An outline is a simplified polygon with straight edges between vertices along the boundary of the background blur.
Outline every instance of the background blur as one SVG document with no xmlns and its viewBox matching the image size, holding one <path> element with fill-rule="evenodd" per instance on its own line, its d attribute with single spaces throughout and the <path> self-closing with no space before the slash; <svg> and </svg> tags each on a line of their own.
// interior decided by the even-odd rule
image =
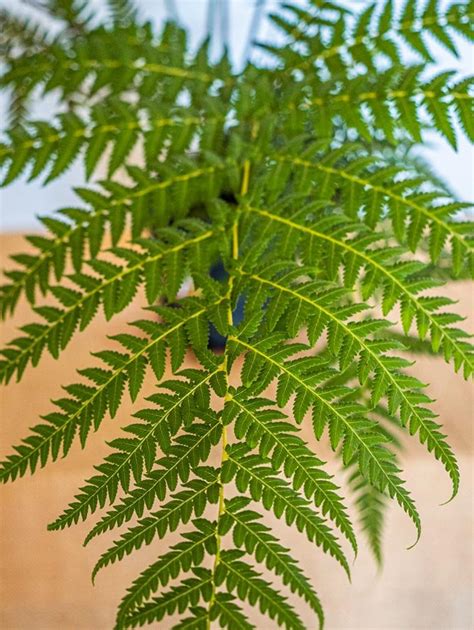
<svg viewBox="0 0 474 630">
<path fill-rule="evenodd" d="M 141 14 L 157 25 L 163 24 L 163 19 L 177 17 L 187 27 L 192 45 L 197 47 L 211 25 L 212 30 L 213 50 L 216 55 L 222 51 L 223 40 L 227 41 L 232 62 L 236 68 L 240 68 L 249 48 L 248 36 L 256 11 L 261 15 L 256 35 L 258 39 L 273 42 L 281 40 L 281 35 L 265 17 L 282 3 L 278 0 L 134 0 Z M 0 231 L 30 230 L 39 226 L 34 216 L 49 213 L 55 209 L 76 203 L 76 199 L 72 187 L 84 184 L 83 173 L 80 164 L 76 164 L 59 179 L 43 188 L 40 180 L 29 183 L 18 181 L 7 188 L 0 190 Z M 472 150 L 463 133 L 459 135 L 458 153 L 454 151 L 443 139 L 434 134 L 426 137 L 426 146 L 418 152 L 431 162 L 437 171 L 449 184 L 455 194 L 463 201 L 473 199 L 474 181 L 472 174 Z M 457 60 L 434 40 L 428 38 L 433 57 L 440 62 L 435 71 L 456 70 L 465 76 L 473 73 L 473 51 L 468 42 L 461 38 L 455 38 L 461 56 Z M 39 18 L 41 14 L 28 7 L 27 0 L 0 0 L 0 6 L 6 6 Z M 47 118 L 51 108 L 51 98 L 36 107 L 34 113 L 39 118 Z M 104 0 L 87 0 L 99 19 L 106 12 Z M 0 121 L 5 119 L 6 99 L 0 94 Z M 208 19 L 209 4 L 213 5 L 215 18 L 210 26 Z M 350 0 L 361 7 L 368 5 L 368 0 Z M 416 59 L 403 45 L 407 61 Z M 293 4 L 305 4 L 305 0 L 291 0 Z M 402 6 L 403 0 L 395 0 L 395 5 Z M 444 5 L 451 0 L 440 0 L 440 6 Z M 253 58 L 259 55 L 254 49 Z"/>
<path fill-rule="evenodd" d="M 325 605 L 328 629 L 404 629 L 467 630 L 473 628 L 473 563 L 472 559 L 473 507 L 472 389 L 440 359 L 418 358 L 417 375 L 430 384 L 436 407 L 460 462 L 462 477 L 461 493 L 450 505 L 439 506 L 449 495 L 449 483 L 442 467 L 412 439 L 402 458 L 406 478 L 423 517 L 424 533 L 416 548 L 406 551 L 415 536 L 410 522 L 396 505 L 388 511 L 385 545 L 385 568 L 379 574 L 364 545 L 353 568 L 353 584 L 349 584 L 335 561 L 279 531 L 293 551 L 316 586 Z M 84 453 L 74 448 L 67 461 L 60 461 L 35 474 L 0 489 L 0 629 L 5 630 L 106 630 L 113 627 L 115 608 L 126 587 L 163 547 L 157 542 L 101 573 L 94 588 L 90 581 L 90 572 L 99 554 L 117 537 L 117 532 L 102 536 L 85 549 L 80 545 L 90 525 L 74 527 L 61 533 L 47 533 L 46 524 L 56 517 L 107 451 L 105 441 L 113 438 L 130 417 L 132 405 L 124 405 L 114 422 L 105 422 Z M 103 347 L 105 336 L 123 330 L 125 323 L 137 318 L 140 307 L 140 294 L 131 306 L 107 324 L 100 315 L 84 334 L 72 340 L 59 363 L 45 356 L 41 369 L 29 369 L 20 385 L 12 384 L 1 392 L 0 451 L 5 454 L 49 408 L 49 399 L 58 397 L 61 385 L 75 378 L 75 366 L 89 364 L 89 352 Z M 74 202 L 73 186 L 84 183 L 81 168 L 76 165 L 56 182 L 42 189 L 41 183 L 20 181 L 0 191 L 0 267 L 10 266 L 8 255 L 27 250 L 21 234 L 39 229 L 34 215 L 47 213 Z M 222 45 L 223 34 L 228 39 L 235 67 L 241 65 L 247 44 L 247 34 L 258 4 L 266 11 L 276 8 L 276 1 L 229 0 L 223 12 L 223 0 L 216 0 L 216 19 L 213 25 L 216 54 Z M 474 198 L 472 149 L 462 140 L 457 154 L 441 139 L 432 137 L 423 153 L 463 201 Z M 197 44 L 207 29 L 208 0 L 135 0 L 142 13 L 158 24 L 174 11 L 189 28 L 193 44 Z M 433 42 L 433 50 L 440 61 L 439 70 L 453 68 L 467 74 L 473 71 L 472 48 L 460 41 L 462 55 L 458 61 Z M 446 292 L 459 301 L 458 313 L 471 316 L 464 328 L 474 332 L 472 285 L 460 282 L 450 285 Z M 30 310 L 22 302 L 15 319 L 2 325 L 0 344 L 12 339 L 18 327 L 32 320 Z M 275 40 L 276 34 L 265 18 L 261 19 L 258 38 Z M 0 6 L 7 4 L 26 11 L 21 0 L 0 0 Z M 322 458 L 333 459 L 323 443 L 314 447 Z M 47 116 L 47 103 L 34 112 L 39 117 Z M 91 0 L 99 15 L 104 9 L 101 0 Z M 314 618 L 304 617 L 308 629 L 316 628 Z M 153 392 L 153 383 L 150 378 L 143 396 Z M 259 630 L 274 627 L 259 624 L 263 618 L 254 618 Z M 0 116 L 4 117 L 5 101 L 0 98 Z M 274 528 L 285 529 L 276 520 Z M 311 441 L 310 428 L 305 437 Z"/>
</svg>

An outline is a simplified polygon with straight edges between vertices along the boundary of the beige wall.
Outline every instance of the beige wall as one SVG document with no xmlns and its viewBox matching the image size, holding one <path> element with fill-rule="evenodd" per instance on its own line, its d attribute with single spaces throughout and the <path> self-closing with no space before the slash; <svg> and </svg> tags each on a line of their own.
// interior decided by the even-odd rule
<svg viewBox="0 0 474 630">
<path fill-rule="evenodd" d="M 405 549 L 413 541 L 414 531 L 409 521 L 397 506 L 390 509 L 385 540 L 386 562 L 382 573 L 378 574 L 368 552 L 363 547 L 354 566 L 351 586 L 335 562 L 274 522 L 314 582 L 324 602 L 328 629 L 403 629 L 466 630 L 472 628 L 472 389 L 441 360 L 423 359 L 419 363 L 418 376 L 431 383 L 437 410 L 460 460 L 462 479 L 461 491 L 456 500 L 445 506 L 438 505 L 449 496 L 449 482 L 441 466 L 413 439 L 403 457 L 406 476 L 422 515 L 424 532 L 420 543 L 411 552 Z M 98 539 L 85 549 L 80 546 L 89 526 L 80 525 L 59 533 L 46 532 L 46 525 L 60 513 L 83 480 L 107 452 L 104 442 L 113 437 L 129 418 L 133 406 L 126 403 L 115 421 L 106 420 L 85 451 L 75 448 L 68 459 L 49 466 L 35 475 L 0 488 L 1 513 L 0 568 L 1 603 L 0 626 L 1 630 L 105 630 L 112 627 L 116 605 L 126 586 L 164 548 L 162 543 L 155 543 L 99 574 L 95 588 L 90 581 L 90 572 L 98 556 L 117 536 L 116 532 Z M 2 391 L 1 453 L 5 454 L 50 407 L 49 399 L 59 396 L 61 385 L 75 380 L 75 365 L 90 365 L 89 351 L 103 349 L 105 335 L 122 330 L 125 323 L 137 317 L 139 308 L 136 301 L 127 311 L 119 315 L 108 325 L 99 316 L 85 335 L 75 337 L 59 363 L 46 356 L 38 369 L 28 369 L 21 384 L 14 383 Z M 461 283 L 449 288 L 449 294 L 460 300 L 459 311 L 465 314 L 472 311 L 469 287 Z M 14 336 L 16 327 L 32 319 L 28 310 L 21 305 L 14 326 L 8 321 L 2 328 L 2 345 Z M 3 269 L 7 254 L 23 250 L 23 242 L 15 236 L 0 236 Z M 308 629 L 316 628 L 314 619 L 302 605 L 301 614 Z M 253 619 L 259 629 L 274 628 L 257 616 Z M 154 383 L 148 378 L 143 394 L 151 392 Z M 169 628 L 164 622 L 159 628 Z"/>
</svg>

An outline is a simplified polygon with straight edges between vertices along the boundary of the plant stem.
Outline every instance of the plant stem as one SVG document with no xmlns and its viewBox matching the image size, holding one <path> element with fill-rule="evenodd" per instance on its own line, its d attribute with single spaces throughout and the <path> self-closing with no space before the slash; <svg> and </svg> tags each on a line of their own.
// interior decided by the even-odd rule
<svg viewBox="0 0 474 630">
<path fill-rule="evenodd" d="M 210 630 L 210 614 L 215 601 L 216 594 L 215 575 L 218 566 L 220 562 L 221 538 L 219 531 L 219 523 L 220 519 L 225 512 L 225 506 L 224 485 L 221 481 L 221 473 L 219 473 L 218 480 L 220 485 L 219 490 L 218 513 L 216 529 L 216 553 L 212 571 L 212 593 L 209 601 L 208 612 L 206 623 L 207 630 Z M 238 214 L 232 226 L 232 257 L 234 261 L 238 260 L 239 250 L 238 223 Z M 244 160 L 242 180 L 240 195 L 245 196 L 248 192 L 250 176 L 250 160 Z M 234 275 L 230 274 L 228 287 L 226 298 L 228 300 L 227 319 L 230 328 L 233 324 L 232 301 L 231 302 L 234 280 Z M 226 392 L 224 400 L 226 402 L 232 398 L 229 389 L 228 358 L 228 351 L 226 347 L 221 369 L 224 373 L 226 381 Z M 226 425 L 222 424 L 221 454 L 220 471 L 228 457 L 226 449 L 228 442 Z"/>
</svg>

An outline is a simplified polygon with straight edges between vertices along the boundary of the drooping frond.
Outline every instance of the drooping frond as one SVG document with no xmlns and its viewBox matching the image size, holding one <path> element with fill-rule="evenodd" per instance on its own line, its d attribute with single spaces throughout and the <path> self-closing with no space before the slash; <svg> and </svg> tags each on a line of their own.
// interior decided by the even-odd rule
<svg viewBox="0 0 474 630">
<path fill-rule="evenodd" d="M 273 314 L 272 305 L 277 299 L 279 313 L 291 312 L 291 326 L 298 329 L 306 325 L 312 346 L 326 330 L 328 350 L 338 362 L 340 370 L 344 371 L 354 360 L 358 359 L 358 379 L 363 386 L 367 383 L 371 394 L 370 403 L 374 408 L 383 396 L 388 400 L 390 414 L 398 412 L 402 426 L 408 426 L 410 434 L 419 433 L 419 437 L 444 465 L 452 480 L 454 496 L 459 488 L 459 470 L 454 454 L 439 430 L 440 426 L 433 421 L 435 413 L 423 404 L 432 402 L 422 391 L 424 386 L 419 380 L 400 371 L 410 366 L 410 361 L 394 355 L 393 351 L 403 349 L 403 345 L 392 340 L 378 338 L 377 333 L 385 330 L 390 324 L 386 320 L 365 318 L 357 320 L 351 319 L 368 308 L 363 304 L 341 304 L 341 288 L 328 288 L 327 283 L 303 282 L 301 276 L 311 276 L 311 270 L 296 265 L 288 272 L 281 274 L 282 265 L 277 265 L 276 273 L 270 268 L 261 276 L 253 275 L 249 276 L 250 283 L 261 285 L 252 291 L 254 297 L 261 288 L 268 303 L 269 312 Z"/>
<path fill-rule="evenodd" d="M 286 475 L 292 479 L 293 488 L 298 491 L 302 489 L 306 499 L 312 499 L 322 512 L 330 517 L 350 542 L 356 553 L 357 545 L 351 523 L 341 498 L 337 493 L 338 488 L 330 479 L 329 475 L 322 469 L 323 462 L 319 460 L 295 432 L 295 426 L 281 420 L 287 418 L 280 410 L 268 407 L 273 401 L 257 398 L 247 398 L 245 390 L 234 394 L 227 402 L 224 411 L 225 418 L 235 418 L 234 431 L 237 438 L 245 441 L 252 449 L 259 445 L 259 452 L 262 456 L 270 458 L 272 468 L 277 471 L 283 468 Z"/>
<path fill-rule="evenodd" d="M 45 218 L 43 222 L 51 233 L 51 237 L 33 236 L 27 238 L 37 251 L 33 254 L 20 254 L 13 259 L 22 266 L 5 273 L 11 282 L 1 288 L 1 310 L 3 317 L 13 311 L 20 297 L 24 294 L 31 304 L 35 303 L 38 290 L 45 295 L 51 290 L 51 276 L 54 271 L 55 280 L 60 281 L 65 274 L 68 255 L 76 275 L 81 273 L 84 261 L 94 260 L 102 249 L 106 234 L 116 247 L 127 228 L 127 219 L 131 218 L 132 235 L 137 239 L 142 233 L 146 224 L 150 228 L 157 225 L 161 227 L 160 234 L 163 238 L 162 244 L 148 239 L 139 241 L 140 245 L 151 253 L 159 254 L 167 242 L 174 245 L 179 245 L 188 228 L 195 233 L 205 226 L 194 219 L 183 225 L 183 230 L 164 229 L 167 223 L 166 209 L 172 201 L 179 201 L 183 217 L 191 205 L 200 201 L 205 194 L 217 195 L 220 185 L 220 176 L 225 164 L 221 164 L 189 170 L 182 168 L 168 179 L 161 181 L 140 178 L 133 189 L 109 182 L 110 193 L 108 197 L 88 189 L 77 190 L 81 197 L 92 206 L 92 211 L 78 208 L 68 208 L 61 211 L 62 215 L 71 222 L 55 218 Z M 138 263 L 137 255 L 121 247 L 115 251 L 119 257 L 130 263 Z M 106 265 L 102 265 L 97 272 L 105 274 Z M 151 207 L 159 212 L 156 216 L 151 215 Z M 77 278 L 79 286 L 82 278 L 80 274 L 72 278 Z M 206 238 L 201 234 L 197 242 Z M 90 284 L 87 278 L 84 283 Z M 177 252 L 184 248 L 178 247 Z"/>
<path fill-rule="evenodd" d="M 75 289 L 51 285 L 50 290 L 60 303 L 59 307 L 36 307 L 35 311 L 46 323 L 32 323 L 23 327 L 24 336 L 12 340 L 2 352 L 4 358 L 0 364 L 0 380 L 8 382 L 14 374 L 19 378 L 29 363 L 36 366 L 45 348 L 56 359 L 78 329 L 83 331 L 90 323 L 101 305 L 108 320 L 127 307 L 136 294 L 140 285 L 144 282 L 146 295 L 150 305 L 165 292 L 169 296 L 175 296 L 188 269 L 188 260 L 195 255 L 204 269 L 209 259 L 210 248 L 206 251 L 202 246 L 212 235 L 211 230 L 205 230 L 199 225 L 191 225 L 194 231 L 168 230 L 168 243 L 143 242 L 143 251 L 120 248 L 112 248 L 112 253 L 126 262 L 123 266 L 100 260 L 91 261 L 88 266 L 98 275 L 92 275 L 83 272 L 73 274 L 71 278 Z M 151 330 L 146 321 L 135 325 L 146 333 Z M 169 318 L 174 314 L 168 311 Z"/>
<path fill-rule="evenodd" d="M 202 598 L 207 603 L 211 593 L 211 573 L 209 570 L 196 567 L 192 569 L 195 577 L 184 579 L 181 584 L 172 588 L 167 592 L 163 594 L 161 598 L 156 598 L 137 609 L 128 617 L 124 623 L 126 626 L 131 628 L 155 622 L 159 622 L 167 615 L 172 615 L 175 611 L 182 613 L 197 605 Z M 228 603 L 224 601 L 223 606 L 226 612 Z M 233 618 L 240 618 L 235 616 L 237 611 L 233 611 Z"/>
<path fill-rule="evenodd" d="M 383 494 L 373 486 L 367 483 L 366 481 L 356 469 L 350 477 L 351 488 L 356 496 L 356 506 L 358 510 L 360 523 L 367 539 L 371 550 L 378 564 L 382 565 L 382 537 L 384 521 L 384 514 L 385 502 Z"/>
<path fill-rule="evenodd" d="M 350 162 L 348 166 L 340 167 L 333 165 L 344 153 L 353 151 L 353 146 L 347 146 L 330 153 L 322 160 L 317 162 L 290 156 L 280 158 L 288 163 L 285 169 L 279 169 L 272 179 L 282 190 L 293 166 L 302 169 L 301 177 L 314 182 L 320 189 L 322 199 L 331 199 L 336 190 L 342 194 L 341 202 L 345 213 L 351 218 L 356 219 L 359 212 L 369 227 L 374 228 L 387 214 L 393 224 L 393 234 L 401 244 L 407 243 L 411 251 L 416 251 L 422 238 L 425 228 L 430 230 L 430 255 L 433 262 L 437 262 L 448 240 L 451 250 L 454 273 L 459 273 L 466 262 L 472 271 L 472 224 L 458 221 L 454 217 L 456 213 L 470 205 L 459 202 L 444 202 L 446 196 L 435 191 L 420 191 L 420 180 L 400 177 L 403 173 L 395 167 L 384 168 L 384 166 L 367 169 L 367 156 L 357 158 Z"/>
<path fill-rule="evenodd" d="M 473 14 L 469 3 L 453 2 L 442 11 L 439 6 L 439 0 L 432 0 L 426 3 L 406 0 L 402 9 L 399 13 L 393 0 L 386 0 L 378 4 L 373 2 L 357 15 L 333 2 L 324 3 L 321 8 L 314 2 L 309 10 L 289 3 L 284 7 L 295 20 L 280 14 L 272 16 L 273 22 L 300 45 L 297 49 L 290 47 L 265 45 L 266 49 L 280 57 L 284 67 L 302 69 L 306 73 L 326 70 L 333 75 L 346 74 L 362 63 L 368 71 L 376 71 L 378 58 L 382 55 L 397 64 L 402 62 L 401 43 L 408 45 L 424 62 L 431 62 L 432 58 L 424 36 L 430 35 L 456 56 L 459 52 L 453 36 L 459 34 L 472 40 L 472 32 L 468 26 Z"/>
<path fill-rule="evenodd" d="M 415 322 L 421 340 L 430 332 L 433 349 L 437 352 L 441 350 L 447 361 L 453 361 L 456 370 L 462 367 L 466 378 L 474 371 L 472 345 L 467 342 L 468 334 L 452 325 L 463 319 L 456 315 L 444 312 L 442 308 L 453 303 L 449 298 L 418 295 L 424 291 L 439 286 L 439 282 L 422 272 L 428 267 L 417 260 L 399 260 L 405 250 L 387 245 L 383 234 L 375 233 L 340 215 L 326 216 L 310 205 L 289 216 L 284 213 L 284 209 L 269 209 L 250 206 L 247 210 L 271 222 L 267 230 L 279 229 L 285 232 L 286 247 L 300 247 L 306 261 L 312 265 L 318 260 L 328 279 L 333 280 L 342 266 L 344 284 L 349 290 L 360 282 L 362 295 L 366 300 L 381 290 L 383 311 L 386 316 L 399 303 L 401 310 L 401 323 L 406 334 Z"/>
<path fill-rule="evenodd" d="M 261 501 L 266 509 L 272 510 L 277 518 L 284 516 L 288 524 L 296 523 L 299 530 L 304 532 L 309 540 L 320 546 L 337 560 L 349 575 L 349 567 L 344 555 L 336 538 L 324 521 L 309 507 L 309 503 L 288 486 L 284 480 L 274 475 L 272 470 L 265 459 L 256 455 L 249 455 L 248 450 L 244 445 L 240 445 L 227 451 L 227 457 L 223 470 L 222 475 L 226 482 L 234 478 L 238 490 L 243 493 L 249 491 L 254 500 Z"/>
<path fill-rule="evenodd" d="M 146 109 L 138 111 L 124 100 L 113 100 L 95 105 L 89 115 L 91 122 L 81 119 L 78 114 L 71 112 L 60 115 L 56 125 L 39 121 L 30 123 L 26 126 L 17 127 L 9 132 L 9 141 L 0 147 L 0 162 L 4 174 L 2 185 L 7 186 L 26 171 L 31 181 L 46 173 L 45 184 L 55 180 L 84 152 L 85 177 L 90 178 L 101 164 L 101 159 L 109 153 L 107 173 L 110 178 L 121 168 L 139 142 L 143 142 L 143 148 L 148 168 L 157 170 L 159 160 L 165 153 L 168 158 L 174 155 L 180 156 L 198 142 L 209 151 L 216 149 L 220 141 L 220 131 L 225 121 L 225 115 L 217 99 L 209 99 L 209 108 L 215 112 L 210 118 L 203 118 L 197 109 L 194 115 L 187 109 L 170 109 L 164 116 L 162 108 L 154 108 L 150 105 Z"/>
<path fill-rule="evenodd" d="M 316 384 L 325 375 L 319 370 L 315 370 L 316 366 L 322 367 L 318 358 L 309 361 L 305 358 L 288 361 L 282 360 L 282 355 L 288 354 L 287 346 L 281 346 L 281 337 L 273 336 L 252 345 L 236 337 L 228 338 L 231 342 L 241 346 L 251 359 L 256 357 L 257 367 L 253 366 L 253 376 L 259 375 L 258 391 L 264 382 L 268 383 L 277 376 L 281 395 L 276 401 L 283 406 L 293 392 L 297 395 L 294 405 L 295 419 L 301 423 L 307 411 L 311 409 L 315 434 L 319 439 L 328 423 L 332 446 L 335 450 L 342 441 L 343 455 L 346 462 L 357 456 L 361 473 L 374 485 L 396 499 L 415 524 L 418 539 L 421 532 L 419 515 L 411 498 L 398 474 L 399 470 L 394 464 L 393 455 L 385 446 L 386 436 L 378 430 L 378 424 L 368 419 L 366 411 L 360 404 L 344 402 L 335 398 L 343 393 L 340 387 L 326 388 L 319 393 Z"/>
<path fill-rule="evenodd" d="M 294 609 L 287 603 L 286 599 L 271 587 L 257 572 L 241 559 L 244 554 L 236 550 L 225 550 L 221 556 L 217 581 L 217 585 L 224 583 L 229 592 L 237 590 L 240 599 L 248 600 L 253 605 L 257 604 L 260 611 L 272 619 L 276 619 L 279 625 L 289 629 L 303 630 L 304 626 Z"/>
<path fill-rule="evenodd" d="M 332 82 L 317 83 L 313 88 L 315 96 L 308 99 L 308 107 L 322 132 L 329 137 L 333 132 L 333 123 L 341 116 L 349 128 L 356 129 L 362 139 L 369 143 L 376 133 L 394 145 L 406 133 L 416 142 L 422 142 L 422 129 L 431 128 L 437 131 L 456 149 L 457 142 L 454 119 L 458 121 L 471 141 L 474 140 L 471 109 L 472 101 L 472 81 L 468 79 L 452 80 L 452 72 L 445 72 L 433 78 L 428 84 L 419 77 L 424 67 L 414 66 L 405 69 L 391 69 L 371 80 L 364 77 L 356 77 L 335 88 Z"/>
</svg>

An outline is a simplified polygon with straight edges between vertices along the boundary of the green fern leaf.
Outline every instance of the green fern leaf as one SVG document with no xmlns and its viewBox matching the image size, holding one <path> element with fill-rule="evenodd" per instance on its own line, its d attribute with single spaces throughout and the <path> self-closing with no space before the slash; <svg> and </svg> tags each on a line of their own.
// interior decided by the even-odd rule
<svg viewBox="0 0 474 630">
<path fill-rule="evenodd" d="M 292 592 L 296 592 L 306 600 L 318 617 L 320 626 L 324 626 L 324 616 L 321 604 L 309 581 L 302 572 L 295 560 L 291 557 L 286 549 L 279 544 L 277 539 L 271 534 L 269 528 L 259 522 L 261 515 L 251 510 L 245 509 L 250 501 L 241 497 L 237 497 L 226 502 L 226 515 L 235 523 L 232 530 L 234 544 L 239 548 L 243 547 L 247 553 L 253 553 L 258 561 L 264 562 L 268 569 L 273 570 L 276 574 L 281 576 L 283 583 L 289 586 Z"/>
<path fill-rule="evenodd" d="M 154 469 L 135 485 L 134 489 L 124 497 L 96 524 L 86 538 L 84 544 L 88 543 L 91 539 L 107 530 L 120 526 L 129 521 L 135 516 L 142 517 L 145 508 L 151 509 L 155 501 L 164 499 L 168 490 L 175 490 L 179 481 L 187 481 L 191 471 L 202 462 L 207 460 L 211 450 L 221 439 L 221 424 L 213 422 L 203 423 L 194 422 L 185 428 L 186 432 L 175 437 L 165 455 L 155 462 L 161 467 Z"/>
<path fill-rule="evenodd" d="M 270 587 L 268 583 L 259 577 L 258 573 L 241 560 L 243 553 L 236 550 L 226 550 L 221 556 L 217 578 L 218 584 L 225 582 L 227 589 L 231 592 L 237 588 L 240 599 L 247 599 L 253 606 L 258 602 L 259 608 L 262 613 L 267 615 L 272 619 L 276 618 L 279 624 L 287 628 L 302 630 L 304 627 L 297 614 L 281 595 Z"/>
<path fill-rule="evenodd" d="M 201 468 L 194 471 L 198 478 L 190 481 L 185 485 L 186 489 L 174 495 L 170 501 L 161 507 L 159 511 L 142 520 L 134 527 L 129 530 L 102 555 L 92 571 L 94 577 L 102 568 L 119 560 L 146 544 L 150 544 L 155 536 L 163 538 L 168 531 L 172 532 L 181 524 L 186 524 L 193 514 L 197 517 L 201 516 L 205 509 L 207 503 L 214 503 L 218 502 L 219 487 L 216 482 L 217 472 L 209 468 Z"/>
<path fill-rule="evenodd" d="M 159 560 L 148 568 L 136 579 L 128 590 L 119 607 L 117 622 L 118 627 L 122 627 L 123 620 L 128 616 L 131 611 L 137 607 L 161 586 L 165 587 L 172 578 L 177 576 L 182 569 L 187 570 L 193 566 L 199 566 L 204 556 L 205 551 L 211 553 L 215 552 L 215 525 L 204 519 L 198 519 L 194 521 L 196 529 L 182 535 L 183 541 L 173 546 L 172 550 L 163 555 Z"/>
<path fill-rule="evenodd" d="M 235 482 L 239 491 L 244 492 L 248 490 L 255 501 L 262 501 L 265 508 L 273 511 L 278 518 L 285 516 L 286 524 L 296 523 L 299 530 L 305 532 L 309 540 L 321 547 L 339 562 L 349 576 L 350 572 L 347 561 L 337 540 L 323 520 L 310 509 L 308 503 L 291 489 L 282 479 L 274 476 L 271 468 L 266 465 L 266 460 L 255 455 L 249 455 L 246 446 L 240 445 L 229 450 L 222 475 L 226 482 L 235 477 Z"/>
<path fill-rule="evenodd" d="M 1 481 L 12 481 L 66 455 L 77 440 L 84 448 L 107 416 L 119 416 L 126 395 L 139 409 L 109 444 L 110 450 L 49 529 L 60 530 L 99 514 L 83 544 L 110 530 L 122 528 L 96 562 L 93 574 L 161 538 L 165 549 L 132 583 L 118 607 L 116 629 L 175 621 L 175 629 L 251 628 L 269 624 L 298 629 L 305 627 L 293 600 L 301 598 L 312 625 L 322 627 L 325 614 L 316 589 L 285 545 L 283 533 L 267 525 L 267 511 L 306 537 L 316 553 L 327 552 L 350 574 L 341 534 L 357 554 L 359 545 L 348 509 L 350 496 L 365 539 L 380 565 L 386 505 L 394 498 L 421 532 L 419 513 L 404 482 L 398 456 L 401 432 L 417 438 L 448 472 L 455 496 L 460 482 L 457 462 L 433 410 L 428 387 L 418 379 L 411 359 L 422 353 L 440 355 L 467 379 L 474 370 L 474 351 L 451 299 L 442 296 L 444 283 L 474 274 L 473 229 L 467 203 L 457 202 L 448 185 L 416 154 L 427 133 L 437 133 L 456 148 L 464 136 L 472 142 L 472 80 L 438 70 L 436 42 L 455 57 L 460 54 L 459 36 L 473 40 L 471 3 L 409 0 L 400 7 L 390 0 L 360 5 L 337 2 L 284 3 L 269 17 L 280 41 L 256 43 L 261 51 L 236 69 L 227 50 L 216 58 L 211 34 L 197 49 L 189 45 L 186 31 L 170 19 L 159 33 L 131 0 L 108 0 L 105 17 L 94 16 L 86 0 L 44 0 L 36 8 L 57 25 L 55 34 L 6 7 L 0 13 L 1 86 L 11 102 L 0 142 L 0 182 L 5 187 L 24 177 L 51 184 L 76 162 L 92 185 L 76 189 L 78 204 L 41 219 L 43 232 L 30 236 L 24 252 L 14 255 L 0 290 L 0 314 L 4 320 L 26 302 L 36 316 L 0 352 L 0 380 L 5 384 L 40 365 L 46 353 L 59 360 L 74 337 L 84 333 L 101 309 L 107 323 L 133 303 L 146 307 L 143 317 L 115 333 L 110 343 L 65 391 L 0 466 Z M 328 474 L 317 453 L 325 433 L 349 480 L 344 485 Z M 139 402 L 150 376 L 157 387 L 145 406 Z M 48 120 L 34 119 L 28 109 L 47 104 Z M 314 427 L 315 448 L 301 438 L 309 422 Z M 250 39 L 255 39 L 263 3 L 256 9 Z M 253 624 L 247 606 L 268 617 Z"/>
<path fill-rule="evenodd" d="M 382 491 L 387 491 L 400 505 L 409 516 L 416 527 L 418 541 L 421 531 L 419 515 L 411 498 L 397 474 L 399 469 L 394 465 L 392 454 L 382 445 L 385 440 L 384 436 L 378 433 L 376 425 L 365 418 L 364 409 L 359 405 L 332 401 L 333 396 L 326 390 L 323 395 L 313 387 L 307 375 L 303 376 L 302 368 L 307 370 L 308 366 L 306 361 L 289 365 L 279 361 L 274 355 L 264 353 L 258 345 L 252 346 L 237 338 L 231 339 L 250 352 L 258 355 L 276 369 L 280 376 L 285 375 L 293 382 L 293 386 L 300 396 L 308 396 L 308 406 L 312 406 L 316 436 L 320 437 L 327 421 L 329 422 L 332 447 L 336 448 L 343 437 L 345 437 L 343 451 L 345 460 L 350 461 L 356 452 L 358 456 L 361 473 Z M 322 418 L 317 417 L 321 414 Z"/>
<path fill-rule="evenodd" d="M 94 385 L 70 385 L 65 390 L 73 397 L 60 399 L 55 403 L 58 410 L 45 416 L 46 423 L 34 427 L 32 435 L 26 438 L 16 449 L 16 453 L 10 456 L 2 463 L 1 476 L 3 481 L 14 480 L 18 475 L 23 476 L 29 468 L 33 473 L 38 464 L 44 467 L 49 457 L 55 462 L 62 446 L 63 454 L 68 453 L 79 427 L 79 437 L 83 447 L 91 428 L 98 429 L 107 411 L 114 418 L 126 383 L 129 378 L 129 366 L 143 360 L 152 345 L 156 345 L 162 342 L 169 336 L 178 332 L 186 323 L 186 317 L 169 330 L 160 334 L 147 344 L 140 343 L 140 348 L 134 354 L 128 355 L 124 353 L 105 351 L 98 356 L 113 369 L 91 368 L 81 371 Z M 205 387 L 213 375 L 206 372 L 191 373 L 185 373 L 191 383 L 190 388 L 191 393 L 195 394 L 201 386 Z M 155 396 L 155 401 L 170 408 L 169 412 L 175 419 L 181 402 Z M 174 356 L 179 369 L 184 357 L 181 353 Z M 108 482 L 106 473 L 104 483 Z M 199 316 L 196 311 L 192 316 Z M 92 497 L 97 496 L 93 490 Z M 158 418 L 162 415 L 157 411 Z M 175 381 L 170 386 L 174 387 Z"/>
<path fill-rule="evenodd" d="M 351 544 L 356 553 L 357 547 L 354 532 L 345 507 L 337 493 L 337 486 L 330 481 L 329 475 L 321 468 L 322 464 L 300 438 L 294 434 L 295 427 L 281 420 L 287 417 L 278 410 L 261 408 L 271 405 L 271 401 L 259 398 L 246 399 L 245 391 L 234 394 L 227 402 L 224 412 L 226 419 L 232 415 L 235 420 L 234 429 L 237 439 L 244 439 L 250 447 L 255 447 L 258 443 L 260 455 L 270 458 L 273 470 L 284 469 L 285 474 L 292 478 L 294 490 L 302 488 L 307 499 L 313 499 L 316 506 L 321 508 L 323 515 L 328 514 Z"/>
</svg>

